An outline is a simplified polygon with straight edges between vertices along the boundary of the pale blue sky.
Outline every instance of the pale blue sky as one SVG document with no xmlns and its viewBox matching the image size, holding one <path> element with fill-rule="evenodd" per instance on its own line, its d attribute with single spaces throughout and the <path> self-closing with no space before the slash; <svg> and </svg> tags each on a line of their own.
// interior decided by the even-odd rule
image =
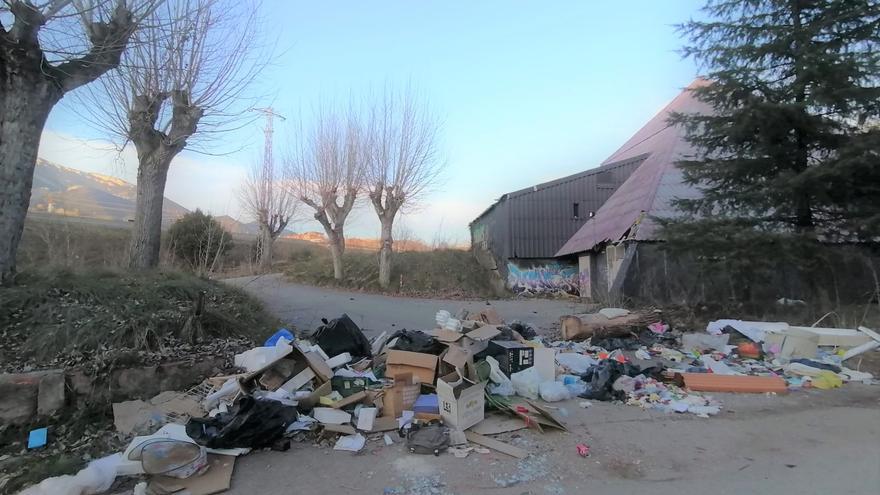
<svg viewBox="0 0 880 495">
<path fill-rule="evenodd" d="M 345 100 L 350 93 L 366 93 L 386 85 L 414 84 L 444 118 L 443 141 L 448 162 L 443 186 L 428 198 L 424 207 L 404 220 L 409 230 L 429 242 L 436 237 L 467 243 L 467 223 L 505 192 L 595 167 L 697 76 L 695 65 L 675 52 L 683 44 L 672 25 L 695 15 L 703 0 L 560 1 L 326 2 L 263 0 L 268 37 L 277 38 L 280 56 L 263 75 L 258 91 L 275 95 L 266 101 L 282 114 L 295 115 L 322 100 Z M 250 159 L 261 148 L 259 125 L 230 135 L 223 139 L 246 148 L 231 155 L 217 158 L 187 153 L 172 167 L 166 196 L 190 208 L 201 207 L 218 214 L 239 215 L 234 189 Z M 76 138 L 93 139 L 101 137 L 80 123 L 73 108 L 62 106 L 51 115 L 42 151 L 45 158 L 75 167 L 118 175 L 131 180 L 137 175 L 130 159 L 121 164 L 110 155 L 82 145 Z M 372 212 L 365 209 L 356 215 L 351 225 L 352 235 L 373 236 L 378 232 Z M 318 230 L 315 222 L 300 222 L 297 230 Z M 283 126 L 276 135 L 276 150 L 284 147 Z"/>
</svg>

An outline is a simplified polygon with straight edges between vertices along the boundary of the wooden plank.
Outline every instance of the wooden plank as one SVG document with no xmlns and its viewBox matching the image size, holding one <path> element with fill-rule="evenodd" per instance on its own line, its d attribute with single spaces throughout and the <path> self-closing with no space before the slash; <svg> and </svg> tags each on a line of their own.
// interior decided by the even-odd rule
<svg viewBox="0 0 880 495">
<path fill-rule="evenodd" d="M 783 378 L 776 376 L 753 376 L 721 375 L 709 373 L 682 373 L 675 376 L 682 378 L 685 388 L 694 391 L 743 393 L 762 393 L 769 392 L 784 393 L 788 391 L 786 382 Z"/>
<path fill-rule="evenodd" d="M 530 455 L 526 451 L 517 447 L 471 431 L 466 431 L 465 435 L 468 441 L 484 446 L 519 459 L 523 459 Z"/>
</svg>

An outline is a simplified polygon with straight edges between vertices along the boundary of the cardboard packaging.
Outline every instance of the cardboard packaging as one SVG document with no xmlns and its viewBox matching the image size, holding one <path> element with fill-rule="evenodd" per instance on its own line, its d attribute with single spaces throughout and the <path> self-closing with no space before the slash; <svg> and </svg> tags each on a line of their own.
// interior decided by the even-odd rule
<svg viewBox="0 0 880 495">
<path fill-rule="evenodd" d="M 387 353 L 386 368 L 385 375 L 389 378 L 395 378 L 400 375 L 405 374 L 410 374 L 418 379 L 420 383 L 428 385 L 433 385 L 435 378 L 438 359 L 435 355 L 396 350 L 392 350 Z"/>
<path fill-rule="evenodd" d="M 517 342 L 507 341 L 491 341 L 488 346 L 486 353 L 496 359 L 502 372 L 509 376 L 514 373 L 522 371 L 533 366 L 535 362 L 534 353 L 534 348 Z"/>
<path fill-rule="evenodd" d="M 476 354 L 485 350 L 488 346 L 491 339 L 501 334 L 497 326 L 491 325 L 485 325 L 465 334 L 458 344 L 472 354 Z"/>
<path fill-rule="evenodd" d="M 788 358 L 815 358 L 818 350 L 819 339 L 819 335 L 790 328 L 777 333 L 768 333 L 765 338 L 764 343 L 764 349 L 778 350 L 777 356 Z"/>
<path fill-rule="evenodd" d="M 412 410 L 413 405 L 420 395 L 421 385 L 413 379 L 412 374 L 408 373 L 401 373 L 396 376 L 392 387 L 385 389 L 383 396 L 383 416 L 387 417 L 396 418 L 400 417 L 404 410 Z"/>
<path fill-rule="evenodd" d="M 326 365 L 324 360 L 315 352 L 303 352 L 295 346 L 291 346 L 290 351 L 262 368 L 239 378 L 240 387 L 244 392 L 249 393 L 258 388 L 265 388 L 269 390 L 276 390 L 308 369 L 314 374 L 313 380 L 315 389 L 309 397 L 299 401 L 300 406 L 308 408 L 318 403 L 321 396 L 328 394 L 332 390 L 330 382 L 334 372 Z M 306 376 L 311 375 L 307 371 Z"/>
<path fill-rule="evenodd" d="M 464 430 L 484 420 L 485 398 L 485 392 L 486 382 L 477 383 L 476 373 L 472 365 L 468 364 L 466 368 L 468 377 L 463 377 L 461 373 L 457 372 L 438 378 L 436 390 L 438 395 L 440 414 L 446 424 L 460 430 Z"/>
</svg>

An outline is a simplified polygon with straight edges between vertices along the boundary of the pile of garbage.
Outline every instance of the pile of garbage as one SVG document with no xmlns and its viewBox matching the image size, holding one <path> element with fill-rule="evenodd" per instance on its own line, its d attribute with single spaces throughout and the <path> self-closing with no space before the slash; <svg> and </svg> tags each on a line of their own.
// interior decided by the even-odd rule
<svg viewBox="0 0 880 495">
<path fill-rule="evenodd" d="M 880 336 L 868 329 L 849 330 L 791 326 L 787 324 L 721 320 L 710 323 L 705 333 L 679 333 L 663 322 L 659 313 L 607 308 L 593 315 L 573 315 L 562 318 L 562 340 L 547 341 L 526 323 L 504 322 L 490 306 L 476 313 L 439 311 L 431 331 L 401 330 L 369 339 L 347 315 L 327 321 L 308 336 L 281 329 L 260 346 L 234 355 L 238 374 L 214 377 L 185 392 L 165 392 L 147 401 L 128 401 L 112 405 L 116 430 L 135 437 L 123 452 L 95 461 L 75 476 L 51 478 L 23 493 L 30 495 L 54 493 L 97 493 L 111 485 L 116 476 L 134 475 L 146 478 L 135 488 L 137 494 L 189 493 L 193 495 L 216 493 L 229 488 L 236 457 L 257 449 L 288 450 L 293 442 L 307 442 L 341 451 L 360 452 L 369 444 L 388 446 L 401 443 L 413 454 L 438 455 L 447 452 L 459 458 L 490 449 L 523 460 L 531 455 L 526 450 L 491 437 L 520 429 L 567 431 L 549 403 L 578 398 L 581 407 L 590 407 L 592 401 L 611 401 L 642 408 L 707 417 L 718 414 L 723 404 L 705 392 L 783 393 L 803 387 L 830 388 L 851 380 L 873 383 L 872 375 L 846 368 L 843 362 L 860 353 L 880 348 Z M 589 446 L 578 444 L 578 455 L 589 456 Z"/>
</svg>

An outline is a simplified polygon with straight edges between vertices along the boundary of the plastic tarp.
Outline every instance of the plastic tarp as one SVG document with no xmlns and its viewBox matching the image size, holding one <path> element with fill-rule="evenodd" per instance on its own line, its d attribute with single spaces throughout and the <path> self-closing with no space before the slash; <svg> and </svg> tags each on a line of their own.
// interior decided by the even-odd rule
<svg viewBox="0 0 880 495">
<path fill-rule="evenodd" d="M 316 329 L 315 333 L 311 337 L 313 341 L 321 347 L 330 358 L 348 352 L 354 358 L 372 358 L 371 345 L 360 329 L 346 313 L 339 317 L 330 321 L 322 320 L 324 324 Z"/>
<path fill-rule="evenodd" d="M 296 408 L 273 400 L 259 400 L 252 397 L 242 397 L 229 412 L 219 414 L 213 418 L 191 418 L 186 425 L 186 432 L 196 443 L 211 448 L 259 448 L 268 447 L 281 438 L 289 425 L 297 419 Z"/>
</svg>

